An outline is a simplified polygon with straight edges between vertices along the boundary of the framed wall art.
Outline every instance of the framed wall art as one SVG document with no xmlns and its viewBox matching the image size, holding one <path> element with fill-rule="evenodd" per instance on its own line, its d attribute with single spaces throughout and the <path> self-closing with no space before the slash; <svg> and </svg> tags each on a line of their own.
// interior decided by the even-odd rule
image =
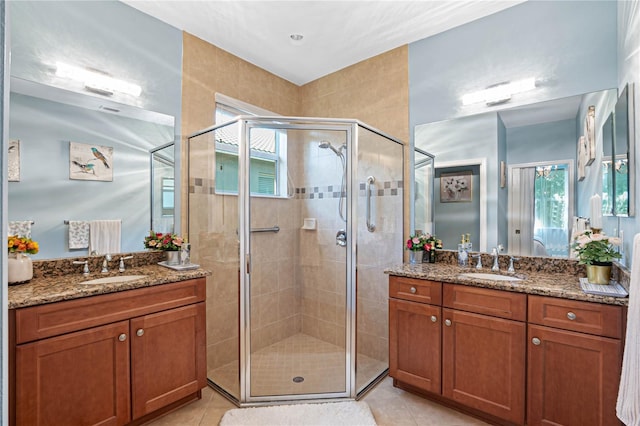
<svg viewBox="0 0 640 426">
<path fill-rule="evenodd" d="M 461 202 L 472 202 L 472 171 L 470 170 L 465 171 L 446 173 L 441 173 L 440 178 L 440 203 Z"/>
<path fill-rule="evenodd" d="M 82 143 L 70 142 L 69 155 L 70 160 L 69 169 L 69 175 L 70 179 L 75 180 L 113 181 L 113 147 L 102 146 Z"/>
<path fill-rule="evenodd" d="M 16 182 L 20 181 L 20 164 L 21 160 L 20 155 L 20 140 L 10 140 L 8 147 L 7 161 L 8 165 L 8 182 Z"/>
</svg>

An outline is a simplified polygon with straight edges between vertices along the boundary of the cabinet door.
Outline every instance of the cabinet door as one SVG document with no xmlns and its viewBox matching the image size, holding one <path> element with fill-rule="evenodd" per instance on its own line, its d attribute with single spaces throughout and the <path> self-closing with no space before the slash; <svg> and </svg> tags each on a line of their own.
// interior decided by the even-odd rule
<svg viewBox="0 0 640 426">
<path fill-rule="evenodd" d="M 440 307 L 424 304 L 393 299 L 389 299 L 389 341 L 390 376 L 396 379 L 424 390 L 440 394 L 441 380 L 441 334 Z"/>
<path fill-rule="evenodd" d="M 130 421 L 129 321 L 123 321 L 117 323 L 41 340 L 33 343 L 18 345 L 16 349 L 16 424 L 21 425 L 123 425 Z"/>
<path fill-rule="evenodd" d="M 206 386 L 205 307 L 203 302 L 183 307 L 131 319 L 132 407 L 134 419 L 138 418 L 194 393 Z"/>
<path fill-rule="evenodd" d="M 517 424 L 524 424 L 525 406 L 525 350 L 526 328 L 525 323 L 443 308 L 443 395 L 469 407 L 472 407 Z"/>
<path fill-rule="evenodd" d="M 528 425 L 608 426 L 621 424 L 615 414 L 617 394 L 621 369 L 621 344 L 620 340 L 534 325 L 529 325 L 528 362 Z"/>
</svg>

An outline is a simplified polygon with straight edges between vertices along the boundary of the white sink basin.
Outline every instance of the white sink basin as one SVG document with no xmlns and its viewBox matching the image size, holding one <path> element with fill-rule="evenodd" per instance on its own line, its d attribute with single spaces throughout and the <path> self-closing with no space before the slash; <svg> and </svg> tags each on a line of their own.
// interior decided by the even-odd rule
<svg viewBox="0 0 640 426">
<path fill-rule="evenodd" d="M 114 276 L 101 278 L 80 282 L 80 284 L 99 284 L 118 283 L 127 282 L 136 280 L 147 277 L 146 275 L 127 275 L 125 276 Z"/>
<path fill-rule="evenodd" d="M 471 278 L 498 281 L 520 281 L 523 279 L 513 276 L 496 274 L 486 273 L 464 273 L 460 276 Z"/>
</svg>

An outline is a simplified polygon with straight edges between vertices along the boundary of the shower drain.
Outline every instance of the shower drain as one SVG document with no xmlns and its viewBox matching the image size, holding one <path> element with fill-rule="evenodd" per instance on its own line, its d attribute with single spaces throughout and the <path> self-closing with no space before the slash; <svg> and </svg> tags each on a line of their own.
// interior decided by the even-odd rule
<svg viewBox="0 0 640 426">
<path fill-rule="evenodd" d="M 292 379 L 294 383 L 300 383 L 304 381 L 304 377 L 298 376 L 297 376 Z"/>
</svg>

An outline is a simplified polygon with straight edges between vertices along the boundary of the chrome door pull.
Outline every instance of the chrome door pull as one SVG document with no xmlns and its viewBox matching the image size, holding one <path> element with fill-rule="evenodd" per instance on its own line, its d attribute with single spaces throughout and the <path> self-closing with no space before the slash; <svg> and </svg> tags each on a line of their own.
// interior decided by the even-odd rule
<svg viewBox="0 0 640 426">
<path fill-rule="evenodd" d="M 375 232 L 375 226 L 372 222 L 371 217 L 371 184 L 375 183 L 375 178 L 372 176 L 367 177 L 366 186 L 365 193 L 366 191 L 366 222 L 367 228 L 369 232 Z"/>
</svg>

